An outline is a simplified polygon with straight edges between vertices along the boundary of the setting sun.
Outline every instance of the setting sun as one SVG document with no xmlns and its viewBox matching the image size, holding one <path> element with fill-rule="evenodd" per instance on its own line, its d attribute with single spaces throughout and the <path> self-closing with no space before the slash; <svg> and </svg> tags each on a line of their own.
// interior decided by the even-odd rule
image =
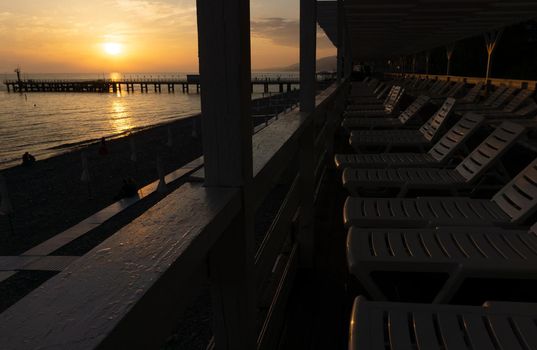
<svg viewBox="0 0 537 350">
<path fill-rule="evenodd" d="M 106 43 L 104 43 L 103 46 L 104 52 L 110 55 L 114 55 L 112 56 L 119 55 L 122 51 L 122 45 L 118 43 L 110 42 Z"/>
</svg>

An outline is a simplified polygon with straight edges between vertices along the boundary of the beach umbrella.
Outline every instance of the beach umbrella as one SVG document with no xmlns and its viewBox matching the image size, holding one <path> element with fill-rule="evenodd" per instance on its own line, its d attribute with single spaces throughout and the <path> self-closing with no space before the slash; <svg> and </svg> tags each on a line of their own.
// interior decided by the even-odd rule
<svg viewBox="0 0 537 350">
<path fill-rule="evenodd" d="M 137 162 L 136 144 L 135 143 L 134 136 L 131 134 L 129 142 L 130 142 L 130 153 L 131 151 L 130 160 L 133 162 Z"/>
<path fill-rule="evenodd" d="M 13 209 L 9 196 L 7 185 L 4 177 L 0 174 L 0 195 L 1 199 L 0 208 L 0 214 L 5 215 L 10 215 L 13 213 Z"/>
<path fill-rule="evenodd" d="M 172 147 L 173 145 L 173 137 L 171 127 L 168 127 L 167 130 L 167 144 L 166 144 L 168 147 Z"/>
<path fill-rule="evenodd" d="M 157 170 L 159 178 L 159 182 L 157 188 L 157 192 L 162 193 L 164 193 L 168 191 L 167 185 L 165 179 L 165 175 L 163 170 L 160 156 L 157 156 Z"/>
</svg>

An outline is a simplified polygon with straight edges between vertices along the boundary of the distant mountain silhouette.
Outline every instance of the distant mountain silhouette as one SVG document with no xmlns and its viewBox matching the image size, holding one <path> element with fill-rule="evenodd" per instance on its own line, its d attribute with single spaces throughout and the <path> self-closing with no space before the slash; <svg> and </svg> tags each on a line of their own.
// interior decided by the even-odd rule
<svg viewBox="0 0 537 350">
<path fill-rule="evenodd" d="M 323 71 L 337 71 L 337 56 L 330 56 L 328 57 L 321 58 L 316 61 L 316 69 L 318 72 Z M 284 72 L 299 71 L 299 63 L 297 63 L 292 65 L 284 67 L 279 67 L 260 70 L 261 71 L 279 71 Z"/>
</svg>

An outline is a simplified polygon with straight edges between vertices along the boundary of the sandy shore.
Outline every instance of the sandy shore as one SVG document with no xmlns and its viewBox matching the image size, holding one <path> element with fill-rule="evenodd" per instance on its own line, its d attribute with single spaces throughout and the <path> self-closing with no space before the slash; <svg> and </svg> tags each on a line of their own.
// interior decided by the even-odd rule
<svg viewBox="0 0 537 350">
<path fill-rule="evenodd" d="M 1 171 L 7 183 L 11 200 L 14 210 L 12 217 L 14 231 L 12 234 L 7 216 L 0 216 L 0 255 L 18 254 L 68 228 L 113 202 L 122 185 L 123 178 L 132 177 L 141 187 L 157 179 L 156 160 L 158 154 L 162 161 L 162 167 L 167 173 L 202 155 L 201 137 L 192 137 L 193 122 L 197 121 L 197 134 L 199 135 L 199 117 L 179 120 L 163 125 L 140 131 L 130 136 L 108 141 L 107 145 L 109 152 L 106 156 L 98 153 L 99 144 L 93 144 L 78 150 L 40 161 L 29 167 L 18 166 Z M 81 182 L 82 166 L 81 155 L 82 151 L 86 152 L 91 178 L 91 199 L 86 185 Z M 135 139 L 137 162 L 131 162 L 130 138 Z M 173 143 L 171 147 L 167 146 L 169 128 L 173 136 Z"/>
</svg>

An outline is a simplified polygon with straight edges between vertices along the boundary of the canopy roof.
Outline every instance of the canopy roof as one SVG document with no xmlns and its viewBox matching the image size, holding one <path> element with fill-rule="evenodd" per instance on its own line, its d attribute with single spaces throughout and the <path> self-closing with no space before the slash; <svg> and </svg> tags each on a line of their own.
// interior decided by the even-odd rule
<svg viewBox="0 0 537 350">
<path fill-rule="evenodd" d="M 537 1 L 533 0 L 344 0 L 342 9 L 345 26 L 349 32 L 353 56 L 355 60 L 387 58 L 417 53 L 436 47 L 449 44 L 462 39 L 537 17 Z M 318 1 L 318 22 L 333 43 L 337 46 L 337 1 Z"/>
</svg>

